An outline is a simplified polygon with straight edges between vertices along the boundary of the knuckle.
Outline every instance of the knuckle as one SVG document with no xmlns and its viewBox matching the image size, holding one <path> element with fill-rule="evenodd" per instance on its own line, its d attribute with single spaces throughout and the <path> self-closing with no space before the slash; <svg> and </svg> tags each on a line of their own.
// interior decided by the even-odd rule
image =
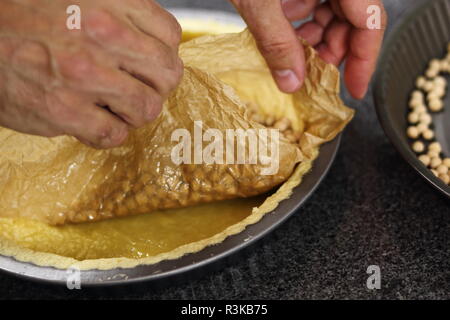
<svg viewBox="0 0 450 320">
<path fill-rule="evenodd" d="M 153 121 L 158 116 L 162 109 L 163 103 L 163 98 L 159 94 L 153 93 L 155 94 L 147 94 L 144 99 L 144 103 L 143 107 L 144 117 L 147 123 L 148 122 Z"/>
<path fill-rule="evenodd" d="M 104 122 L 102 122 L 97 124 L 97 125 L 93 127 L 93 136 L 94 142 L 101 142 L 102 140 L 109 139 L 112 135 L 112 126 L 108 124 L 110 123 Z"/>
<path fill-rule="evenodd" d="M 117 140 L 117 134 L 115 134 L 112 126 L 106 122 L 96 124 L 93 128 L 92 136 L 88 140 L 94 145 L 101 148 L 107 148 L 119 145 L 120 144 Z"/>
<path fill-rule="evenodd" d="M 134 128 L 138 128 L 143 126 L 147 123 L 153 121 L 157 116 L 161 110 L 163 102 L 161 96 L 158 94 L 145 87 L 142 87 L 137 90 L 133 97 L 131 97 L 130 101 L 133 101 L 133 111 L 127 115 L 125 120 Z"/>
<path fill-rule="evenodd" d="M 115 132 L 111 135 L 110 136 L 108 140 L 108 147 L 117 147 L 123 144 L 128 136 L 128 129 L 126 126 L 122 126 L 117 128 L 112 132 Z"/>
<path fill-rule="evenodd" d="M 173 46 L 178 47 L 181 42 L 182 38 L 182 29 L 180 25 L 176 19 L 173 15 L 169 13 L 169 21 L 170 27 L 169 40 L 169 44 Z"/>
<path fill-rule="evenodd" d="M 181 59 L 177 57 L 174 62 L 174 66 L 170 71 L 168 75 L 168 91 L 171 91 L 175 89 L 179 84 L 183 76 L 184 71 L 184 67 L 183 63 Z"/>
<path fill-rule="evenodd" d="M 87 34 L 95 39 L 101 40 L 106 39 L 111 39 L 123 35 L 124 29 L 113 15 L 107 11 L 102 9 L 97 9 L 92 11 L 87 15 L 85 25 Z"/>
<path fill-rule="evenodd" d="M 62 76 L 71 79 L 78 80 L 83 79 L 93 73 L 94 65 L 95 65 L 90 55 L 85 52 L 77 52 L 75 53 L 61 54 L 57 62 Z"/>
<path fill-rule="evenodd" d="M 282 58 L 287 56 L 292 52 L 293 48 L 292 44 L 290 42 L 286 41 L 260 41 L 259 47 L 261 52 L 263 56 L 269 57 L 273 57 Z"/>
<path fill-rule="evenodd" d="M 151 76 L 150 70 L 147 76 L 148 79 L 154 79 L 149 81 L 144 81 L 146 88 L 140 88 L 137 92 L 136 97 L 141 97 L 145 94 L 149 95 L 147 91 L 149 86 L 150 87 L 157 91 L 155 92 L 150 92 L 150 95 L 154 95 L 158 93 L 163 96 L 167 96 L 170 92 L 177 88 L 182 79 L 184 72 L 184 65 L 181 59 L 176 55 L 171 53 L 172 56 L 170 58 L 166 56 L 164 63 L 164 67 L 158 78 Z M 160 104 L 162 103 L 158 100 L 153 103 Z M 143 101 L 142 99 L 139 101 Z M 144 92 L 143 94 L 142 89 Z"/>
<path fill-rule="evenodd" d="M 127 115 L 122 117 L 126 119 L 126 121 L 131 127 L 136 129 L 141 127 L 147 123 L 147 121 L 145 118 L 145 113 L 139 110 L 135 110 L 132 115 L 131 112 Z M 135 107 L 135 109 L 139 109 L 137 108 Z"/>
<path fill-rule="evenodd" d="M 182 28 L 181 26 L 175 18 L 173 18 L 174 20 L 174 33 L 173 31 L 174 37 L 174 41 L 178 46 L 181 43 L 182 39 Z"/>
<path fill-rule="evenodd" d="M 50 53 L 46 47 L 42 44 L 34 40 L 26 40 L 14 47 L 13 45 L 12 50 L 12 54 L 9 60 L 14 64 L 22 66 L 28 66 L 34 68 L 38 67 L 42 70 L 48 71 L 51 67 L 51 58 Z"/>
</svg>

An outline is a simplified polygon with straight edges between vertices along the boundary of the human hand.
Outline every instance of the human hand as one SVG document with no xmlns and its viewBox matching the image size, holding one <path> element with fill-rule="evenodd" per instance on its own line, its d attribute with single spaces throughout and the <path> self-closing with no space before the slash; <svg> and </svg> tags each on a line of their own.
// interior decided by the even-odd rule
<svg viewBox="0 0 450 320">
<path fill-rule="evenodd" d="M 346 60 L 346 65 L 344 78 L 349 91 L 354 98 L 362 99 L 366 94 L 370 80 L 375 69 L 384 34 L 387 18 L 382 2 L 378 0 L 331 0 L 321 3 L 317 0 L 230 0 L 241 14 L 255 38 L 262 54 L 265 58 L 280 89 L 285 92 L 294 92 L 300 88 L 305 78 L 305 59 L 303 49 L 296 37 L 301 37 L 315 47 L 322 59 L 337 66 Z M 367 10 L 370 5 L 377 5 L 382 9 L 381 29 L 368 30 L 367 23 L 368 16 Z M 305 23 L 296 29 L 292 27 L 291 22 L 307 18 L 313 13 L 313 20 Z"/>
<path fill-rule="evenodd" d="M 137 128 L 152 120 L 159 114 L 164 100 L 178 84 L 182 75 L 182 63 L 178 56 L 178 47 L 181 37 L 181 29 L 174 17 L 164 10 L 153 0 L 129 0 L 125 1 L 91 0 L 21 0 L 17 1 L 3 0 L 0 4 L 0 125 L 25 133 L 50 137 L 61 135 L 70 135 L 91 146 L 99 148 L 116 147 L 124 142 L 130 128 Z M 73 3 L 81 7 L 81 30 L 69 30 L 66 26 L 66 8 Z"/>
</svg>

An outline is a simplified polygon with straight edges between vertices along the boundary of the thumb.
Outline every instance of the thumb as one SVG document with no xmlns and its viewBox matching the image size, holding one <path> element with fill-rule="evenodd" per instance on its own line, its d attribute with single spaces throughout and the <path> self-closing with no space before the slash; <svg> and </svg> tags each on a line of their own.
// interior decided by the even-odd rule
<svg viewBox="0 0 450 320">
<path fill-rule="evenodd" d="M 287 93 L 291 93 L 297 91 L 303 83 L 305 75 L 305 60 L 303 47 L 300 43 L 295 33 L 294 29 L 284 14 L 280 0 L 230 0 L 234 5 L 246 22 L 256 41 L 259 49 L 261 53 L 264 57 L 280 90 Z"/>
</svg>

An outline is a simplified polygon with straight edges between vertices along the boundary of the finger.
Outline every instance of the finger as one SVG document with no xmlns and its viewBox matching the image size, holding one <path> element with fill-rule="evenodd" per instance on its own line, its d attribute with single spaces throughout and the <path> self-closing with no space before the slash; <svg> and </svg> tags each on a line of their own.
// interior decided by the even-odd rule
<svg viewBox="0 0 450 320">
<path fill-rule="evenodd" d="M 283 10 L 287 18 L 291 21 L 301 20 L 309 17 L 312 13 L 314 9 L 320 1 L 318 0 L 282 0 L 282 4 Z"/>
<path fill-rule="evenodd" d="M 317 7 L 315 11 L 313 21 L 308 22 L 297 28 L 296 33 L 304 39 L 308 41 L 311 45 L 315 46 L 321 42 L 326 28 L 331 22 L 333 20 L 334 14 L 330 7 L 328 3 L 324 3 Z"/>
<path fill-rule="evenodd" d="M 377 60 L 381 46 L 387 21 L 387 17 L 384 11 L 381 1 L 368 0 L 360 1 L 342 0 L 340 3 L 343 11 L 348 20 L 355 28 L 350 35 L 349 50 L 345 73 L 345 81 L 350 92 L 355 98 L 362 99 L 367 92 L 369 83 L 376 67 Z M 367 28 L 367 21 L 368 17 L 367 10 L 369 5 L 376 5 L 380 7 L 382 11 L 381 24 L 381 29 L 375 29 L 371 30 Z"/>
<path fill-rule="evenodd" d="M 111 52 L 118 61 L 118 67 L 128 72 L 148 85 L 152 86 L 164 96 L 166 95 L 177 86 L 181 78 L 183 67 L 176 51 L 155 38 L 151 38 L 131 28 L 110 14 L 105 12 L 98 12 L 93 16 L 88 17 L 86 23 L 89 36 L 108 51 Z M 96 20 L 92 20 L 94 16 Z"/>
<path fill-rule="evenodd" d="M 338 20 L 334 20 L 325 31 L 324 40 L 320 45 L 316 48 L 321 58 L 328 63 L 335 64 L 333 65 L 339 66 L 342 62 L 346 55 L 348 50 L 348 40 L 350 33 L 351 27 L 347 22 L 343 22 Z"/>
<path fill-rule="evenodd" d="M 169 12 L 163 8 L 155 1 L 139 1 L 140 7 L 136 10 L 132 10 L 128 16 L 129 21 L 140 31 L 148 36 L 156 38 L 162 42 L 176 50 L 178 47 L 181 41 L 182 32 L 181 27 L 175 17 Z"/>
<path fill-rule="evenodd" d="M 362 99 L 367 92 L 369 83 L 375 70 L 377 59 L 379 52 L 379 47 L 374 47 L 374 41 L 376 42 L 381 41 L 382 37 L 375 35 L 372 31 L 352 30 L 350 37 L 350 47 L 347 59 L 345 73 L 345 82 L 352 96 L 358 99 Z M 370 52 L 363 51 L 359 48 L 364 47 Z"/>
<path fill-rule="evenodd" d="M 3 113 L 0 119 L 0 126 L 6 128 L 23 133 L 33 135 L 48 137 L 53 137 L 65 134 L 61 130 L 57 129 L 44 118 L 39 116 L 31 110 L 26 110 L 26 113 L 20 113 L 18 112 L 14 114 Z"/>
<path fill-rule="evenodd" d="M 174 50 L 153 36 L 149 37 L 130 25 L 127 21 L 122 21 L 111 13 L 104 11 L 96 11 L 93 13 L 89 14 L 85 20 L 85 24 L 86 34 L 96 43 L 114 53 L 118 52 L 122 54 L 138 57 L 146 55 L 150 53 L 152 49 L 157 49 L 158 58 L 162 58 L 170 52 L 175 55 Z M 163 64 L 171 60 L 162 59 Z"/>
<path fill-rule="evenodd" d="M 119 57 L 119 69 L 124 71 L 139 81 L 146 85 L 151 89 L 153 89 L 165 99 L 178 85 L 182 79 L 183 71 L 183 63 L 181 59 L 176 56 L 173 57 L 174 61 L 171 63 L 174 65 L 168 68 L 161 64 L 156 57 L 149 55 L 139 59 L 135 58 L 131 58 L 124 56 Z"/>
<path fill-rule="evenodd" d="M 128 125 L 108 111 L 95 105 L 93 102 L 72 93 L 65 91 L 60 91 L 47 99 L 47 119 L 59 130 L 65 134 L 73 136 L 77 138 L 90 146 L 97 148 L 111 148 L 121 145 L 125 140 L 128 134 Z"/>
<path fill-rule="evenodd" d="M 128 128 L 124 122 L 108 111 L 92 104 L 84 105 L 76 109 L 85 109 L 86 112 L 80 113 L 77 114 L 78 121 L 73 121 L 69 123 L 65 123 L 64 129 L 67 134 L 76 137 L 81 142 L 91 147 L 99 149 L 104 149 L 117 147 L 123 144 L 128 136 Z"/>
<path fill-rule="evenodd" d="M 346 19 L 345 15 L 342 9 L 340 2 L 340 0 L 330 0 L 330 4 L 332 9 L 334 13 L 339 19 L 344 20 Z"/>
<path fill-rule="evenodd" d="M 147 123 L 152 121 L 160 114 L 163 104 L 163 97 L 155 90 L 150 87 L 144 85 L 127 74 L 125 73 L 111 76 L 111 87 L 117 88 L 117 93 L 108 92 L 97 96 L 96 103 L 103 106 L 108 106 L 109 110 L 122 119 L 129 125 L 132 127 L 137 128 L 141 127 Z"/>
<path fill-rule="evenodd" d="M 323 39 L 324 29 L 323 27 L 314 21 L 310 21 L 310 22 L 305 23 L 298 28 L 296 30 L 296 34 L 300 37 L 308 42 L 311 46 L 315 46 L 322 42 Z"/>
<path fill-rule="evenodd" d="M 289 93 L 297 91 L 301 86 L 304 80 L 305 74 L 305 61 L 303 48 L 296 35 L 293 28 L 282 11 L 280 0 L 234 0 L 232 1 L 245 20 L 257 43 L 259 49 L 265 59 L 280 90 Z"/>
<path fill-rule="evenodd" d="M 63 134 L 55 128 L 52 124 L 47 121 L 45 113 L 46 107 L 44 102 L 46 93 L 39 84 L 24 77 L 7 76 L 7 73 L 0 75 L 0 82 L 9 94 L 2 96 L 1 105 L 0 126 L 24 133 L 41 136 L 52 137 Z"/>
<path fill-rule="evenodd" d="M 161 109 L 163 101 L 162 97 L 152 88 L 135 79 L 127 73 L 110 66 L 99 65 L 99 63 L 81 54 L 77 55 L 69 55 L 59 54 L 58 58 L 59 62 L 59 71 L 64 80 L 69 86 L 71 90 L 95 97 L 94 103 L 98 103 L 101 105 L 109 105 L 111 102 L 111 110 L 128 124 L 133 127 L 140 127 L 145 123 L 153 120 L 159 113 Z"/>
<path fill-rule="evenodd" d="M 333 0 L 338 2 L 340 7 L 345 17 L 355 28 L 367 30 L 368 29 L 367 25 L 370 14 L 368 13 L 368 9 L 370 6 L 374 6 L 378 7 L 381 11 L 381 28 L 376 31 L 384 32 L 386 28 L 387 20 L 387 15 L 385 9 L 381 0 L 361 0 L 357 1 L 349 0 Z"/>
<path fill-rule="evenodd" d="M 329 4 L 328 3 L 324 3 L 317 7 L 316 11 L 314 13 L 314 21 L 324 28 L 325 28 L 330 24 L 334 17 L 334 14 Z"/>
</svg>

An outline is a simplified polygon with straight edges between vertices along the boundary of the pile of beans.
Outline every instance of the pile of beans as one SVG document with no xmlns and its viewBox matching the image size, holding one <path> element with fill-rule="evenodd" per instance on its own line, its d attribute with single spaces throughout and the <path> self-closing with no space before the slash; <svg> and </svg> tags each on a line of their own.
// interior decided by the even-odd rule
<svg viewBox="0 0 450 320">
<path fill-rule="evenodd" d="M 283 117 L 278 119 L 273 116 L 264 116 L 259 113 L 257 107 L 251 104 L 247 104 L 250 119 L 268 128 L 278 129 L 284 137 L 292 143 L 299 144 L 300 140 L 302 136 L 302 132 L 295 131 L 292 127 L 292 123 L 289 118 Z"/>
<path fill-rule="evenodd" d="M 444 98 L 446 94 L 447 84 L 447 80 L 442 76 L 450 73 L 450 43 L 449 43 L 447 56 L 443 59 L 433 59 L 430 63 L 425 75 L 418 78 L 416 82 L 416 89 L 412 92 L 409 103 L 410 111 L 408 115 L 408 121 L 409 125 L 407 132 L 408 137 L 413 140 L 412 147 L 413 151 L 418 155 L 419 160 L 447 185 L 450 185 L 450 158 L 444 156 L 441 144 L 436 140 L 433 128 L 433 119 L 431 114 L 444 111 Z"/>
</svg>

